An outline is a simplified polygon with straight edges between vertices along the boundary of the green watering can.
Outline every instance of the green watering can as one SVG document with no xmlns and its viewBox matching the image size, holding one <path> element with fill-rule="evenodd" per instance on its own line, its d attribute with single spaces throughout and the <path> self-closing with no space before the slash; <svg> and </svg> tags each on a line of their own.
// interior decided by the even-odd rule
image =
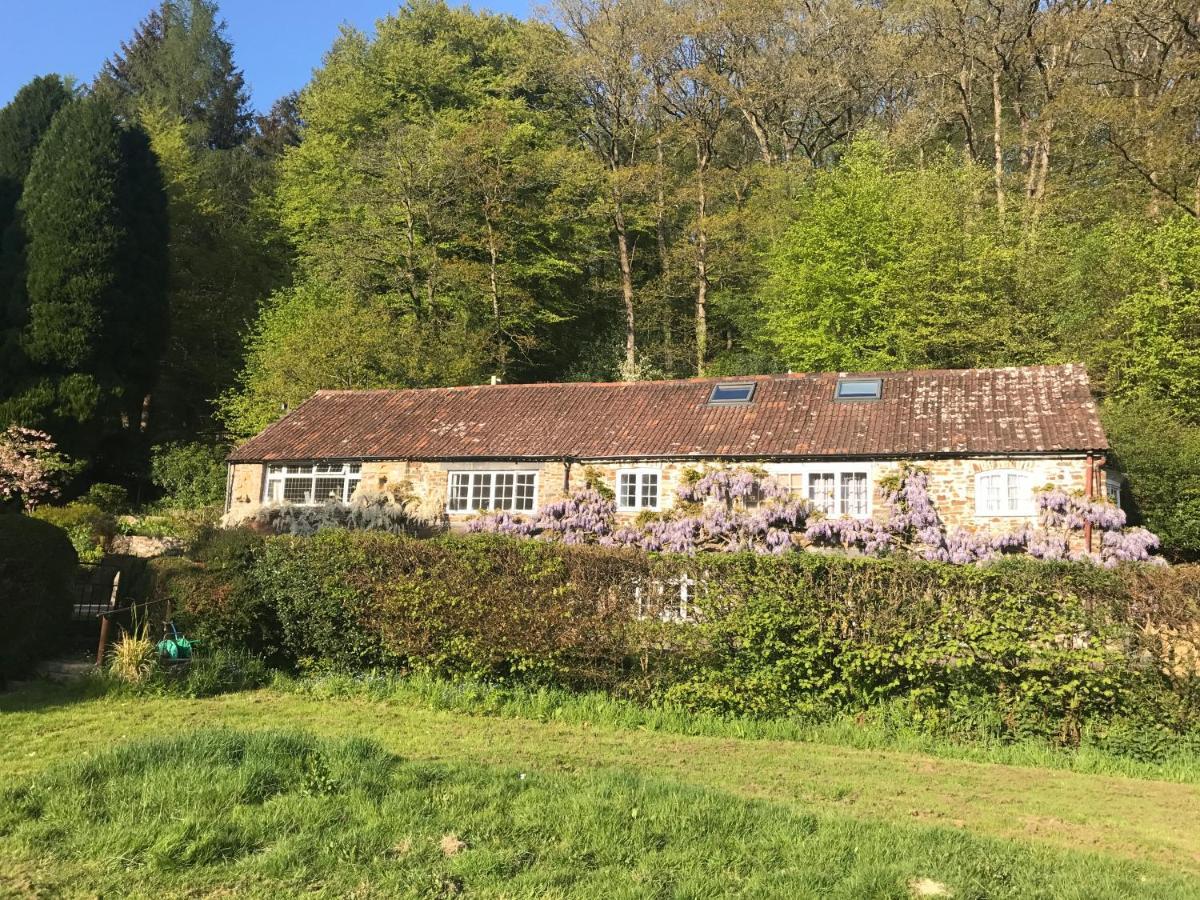
<svg viewBox="0 0 1200 900">
<path fill-rule="evenodd" d="M 156 646 L 161 660 L 165 662 L 183 662 L 191 659 L 194 644 L 179 632 L 173 622 L 169 622 L 163 631 L 169 630 L 170 634 L 164 637 Z"/>
</svg>

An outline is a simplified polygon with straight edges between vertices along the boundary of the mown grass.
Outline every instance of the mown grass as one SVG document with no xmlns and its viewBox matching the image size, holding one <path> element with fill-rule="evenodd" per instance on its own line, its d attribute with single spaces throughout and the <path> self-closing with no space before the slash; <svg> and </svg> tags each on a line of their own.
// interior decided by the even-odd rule
<svg viewBox="0 0 1200 900">
<path fill-rule="evenodd" d="M 471 763 L 404 759 L 365 739 L 319 739 L 304 732 L 204 730 L 178 737 L 125 744 L 85 759 L 59 763 L 0 793 L 0 887 L 33 895 L 157 896 L 232 891 L 243 897 L 307 892 L 320 896 L 477 897 L 910 897 L 917 878 L 938 882 L 958 897 L 1195 897 L 1195 883 L 1134 863 L 991 840 L 953 829 L 873 823 L 610 770 L 568 774 Z"/>
<path fill-rule="evenodd" d="M 1086 729 L 1081 747 L 1067 748 L 1037 737 L 1012 742 L 975 733 L 957 739 L 915 728 L 905 710 L 882 705 L 863 715 L 842 714 L 822 719 L 781 718 L 767 719 L 715 715 L 668 706 L 649 706 L 595 692 L 581 693 L 550 687 L 533 688 L 466 681 L 451 682 L 418 675 L 365 674 L 293 677 L 277 674 L 270 683 L 274 689 L 319 698 L 356 697 L 471 715 L 529 719 L 541 722 L 561 722 L 613 730 L 643 730 L 693 736 L 728 737 L 751 740 L 793 741 L 849 747 L 860 750 L 889 750 L 980 762 L 1062 769 L 1071 771 L 1200 784 L 1200 740 L 1194 747 L 1178 744 L 1144 757 L 1115 753 L 1099 745 Z"/>
</svg>

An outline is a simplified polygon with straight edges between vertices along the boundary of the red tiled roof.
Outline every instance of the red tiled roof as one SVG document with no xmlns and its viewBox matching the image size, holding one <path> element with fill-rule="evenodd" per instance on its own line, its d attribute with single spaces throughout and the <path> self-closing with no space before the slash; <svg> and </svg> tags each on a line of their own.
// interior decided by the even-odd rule
<svg viewBox="0 0 1200 900">
<path fill-rule="evenodd" d="M 490 459 L 553 458 L 857 456 L 888 457 L 1102 450 L 1108 447 L 1084 368 L 1078 364 L 980 370 L 924 370 L 853 374 L 883 379 L 882 400 L 843 403 L 833 400 L 838 373 L 798 374 L 650 382 L 527 384 L 401 390 L 319 391 L 302 405 L 230 454 L 230 461 L 325 459 Z M 753 401 L 742 405 L 711 406 L 706 403 L 714 383 L 756 382 Z"/>
</svg>

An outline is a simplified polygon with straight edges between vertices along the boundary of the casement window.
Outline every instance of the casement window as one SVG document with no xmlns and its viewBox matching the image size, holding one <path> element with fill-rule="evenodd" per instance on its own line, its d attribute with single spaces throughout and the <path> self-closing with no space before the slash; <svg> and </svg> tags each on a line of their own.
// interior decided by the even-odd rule
<svg viewBox="0 0 1200 900">
<path fill-rule="evenodd" d="M 336 462 L 310 463 L 269 464 L 264 492 L 264 502 L 304 505 L 317 505 L 330 501 L 348 502 L 361 481 L 361 463 Z"/>
<path fill-rule="evenodd" d="M 869 481 L 867 472 L 860 470 L 834 470 L 830 471 L 815 471 L 787 476 L 793 493 L 807 499 L 814 509 L 821 511 L 826 517 L 866 517 L 869 513 Z"/>
<path fill-rule="evenodd" d="M 516 471 L 456 471 L 449 473 L 448 499 L 447 508 L 450 513 L 462 513 L 493 510 L 501 510 L 527 512 L 535 509 L 537 472 Z"/>
<path fill-rule="evenodd" d="M 976 514 L 982 516 L 1030 516 L 1035 514 L 1032 476 L 1028 472 L 1011 469 L 998 469 L 978 473 L 975 480 L 976 500 Z"/>
<path fill-rule="evenodd" d="M 622 510 L 640 510 L 645 509 L 654 510 L 659 508 L 659 474 L 657 470 L 636 469 L 638 470 L 622 470 L 618 472 L 618 508 Z"/>
</svg>

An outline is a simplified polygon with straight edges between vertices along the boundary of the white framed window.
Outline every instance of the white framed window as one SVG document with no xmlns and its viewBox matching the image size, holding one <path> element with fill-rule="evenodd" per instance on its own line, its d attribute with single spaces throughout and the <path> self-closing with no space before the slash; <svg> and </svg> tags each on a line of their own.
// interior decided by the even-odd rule
<svg viewBox="0 0 1200 900">
<path fill-rule="evenodd" d="M 1032 476 L 1029 472 L 1013 469 L 997 469 L 978 473 L 975 480 L 976 502 L 976 514 L 982 516 L 1032 516 L 1035 512 L 1034 506 Z"/>
<path fill-rule="evenodd" d="M 617 480 L 618 486 L 617 494 L 618 508 L 622 510 L 640 510 L 645 509 L 654 510 L 659 508 L 660 479 L 658 470 L 650 469 L 618 470 Z"/>
<path fill-rule="evenodd" d="M 821 463 L 767 465 L 768 476 L 788 488 L 793 497 L 805 500 L 829 518 L 847 517 L 866 518 L 871 515 L 871 464 L 852 465 Z"/>
<path fill-rule="evenodd" d="M 303 505 L 318 505 L 331 500 L 348 502 L 361 481 L 361 462 L 307 462 L 305 463 L 269 464 L 264 489 L 264 502 Z"/>
<path fill-rule="evenodd" d="M 837 471 L 813 471 L 800 476 L 804 480 L 802 489 L 797 490 L 796 476 L 791 476 L 790 484 L 794 493 L 800 494 L 815 508 L 828 517 L 866 517 L 869 512 L 868 472 L 859 470 L 841 470 Z"/>
<path fill-rule="evenodd" d="M 537 472 L 528 471 L 502 471 L 453 471 L 449 473 L 447 511 L 453 513 L 463 513 L 493 510 L 502 510 L 527 512 L 535 509 Z"/>
</svg>

